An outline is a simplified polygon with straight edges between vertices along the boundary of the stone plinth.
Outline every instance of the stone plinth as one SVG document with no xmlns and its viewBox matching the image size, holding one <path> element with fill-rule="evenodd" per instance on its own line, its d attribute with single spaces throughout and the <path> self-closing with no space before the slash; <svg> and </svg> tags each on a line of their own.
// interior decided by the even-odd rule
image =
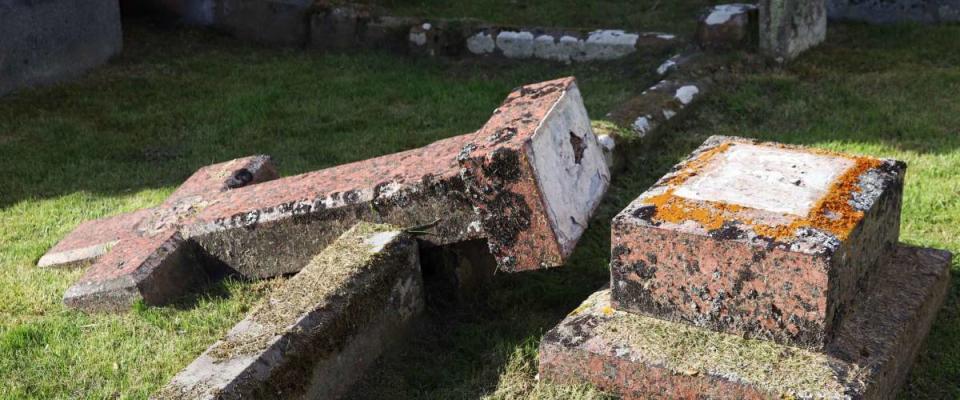
<svg viewBox="0 0 960 400">
<path fill-rule="evenodd" d="M 338 398 L 376 360 L 380 353 L 398 338 L 409 320 L 423 308 L 423 289 L 416 241 L 393 227 L 361 223 L 347 232 L 316 257 L 299 273 L 274 291 L 225 336 L 175 377 L 155 398 L 160 399 L 321 398 L 325 399 Z"/>
<path fill-rule="evenodd" d="M 697 42 L 704 48 L 711 49 L 745 48 L 755 44 L 758 27 L 758 11 L 756 5 L 735 3 L 712 6 L 698 18 Z"/>
<path fill-rule="evenodd" d="M 310 259 L 348 228 L 360 221 L 383 222 L 430 231 L 422 237 L 427 245 L 440 245 L 485 239 L 501 271 L 514 272 L 562 265 L 571 252 L 608 187 L 609 173 L 574 79 L 566 78 L 522 87 L 511 94 L 482 129 L 474 133 L 450 138 L 417 149 L 262 183 L 249 171 L 240 178 L 233 167 L 223 169 L 222 179 L 240 179 L 245 185 L 186 196 L 177 194 L 137 223 L 138 214 L 118 217 L 83 225 L 43 258 L 43 266 L 88 259 L 104 254 L 68 292 L 65 301 L 70 306 L 94 310 L 123 310 L 140 298 L 151 304 L 162 304 L 188 288 L 192 279 L 158 279 L 168 271 L 189 271 L 203 279 L 204 268 L 179 262 L 191 257 L 167 259 L 174 247 L 189 246 L 192 259 L 212 261 L 218 269 L 225 267 L 252 279 L 298 272 Z M 117 237 L 117 232 L 132 228 L 128 241 Z M 169 244 L 164 252 L 156 254 L 163 242 Z"/>
<path fill-rule="evenodd" d="M 781 62 L 793 59 L 806 50 L 819 44 L 826 39 L 827 27 L 827 19 L 826 0 L 762 0 L 758 3 L 760 24 L 759 41 L 760 50 L 767 55 Z"/>
<path fill-rule="evenodd" d="M 730 137 L 713 137 L 614 218 L 612 230 L 612 301 L 619 309 L 757 339 L 765 339 L 806 348 L 820 349 L 830 341 L 839 320 L 848 313 L 851 302 L 869 287 L 871 277 L 882 259 L 888 257 L 898 240 L 904 164 L 896 161 L 876 159 Z"/>
<path fill-rule="evenodd" d="M 566 383 L 591 383 L 626 399 L 698 399 L 711 398 L 772 399 L 776 398 L 875 399 L 892 399 L 901 385 L 946 295 L 949 285 L 950 254 L 944 251 L 901 246 L 877 272 L 877 284 L 873 290 L 860 296 L 855 306 L 842 318 L 835 337 L 824 352 L 816 352 L 704 329 L 617 310 L 611 302 L 609 290 L 598 291 L 545 336 L 540 347 L 540 377 L 552 381 Z"/>
<path fill-rule="evenodd" d="M 122 50 L 122 34 L 119 6 L 117 0 L 49 0 L 45 1 L 17 1 L 0 3 L 0 95 L 31 86 L 51 84 L 73 77 L 102 64 Z"/>
</svg>

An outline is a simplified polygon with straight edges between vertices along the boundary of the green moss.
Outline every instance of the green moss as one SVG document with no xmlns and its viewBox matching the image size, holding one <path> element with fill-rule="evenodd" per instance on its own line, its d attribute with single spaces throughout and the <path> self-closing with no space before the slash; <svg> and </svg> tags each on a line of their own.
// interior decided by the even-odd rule
<svg viewBox="0 0 960 400">
<path fill-rule="evenodd" d="M 630 355 L 649 365 L 661 365 L 677 374 L 700 374 L 716 376 L 757 386 L 775 395 L 823 398 L 842 398 L 848 387 L 859 386 L 859 382 L 848 382 L 833 369 L 836 363 L 823 354 L 776 344 L 770 341 L 746 339 L 737 335 L 724 334 L 692 326 L 614 310 L 609 305 L 609 291 L 601 291 L 591 296 L 586 303 L 588 310 L 581 311 L 601 316 L 606 321 L 598 326 L 597 335 L 610 343 L 625 343 L 632 351 Z M 856 372 L 843 376 L 857 376 Z"/>
<path fill-rule="evenodd" d="M 217 359 L 226 359 L 255 353 L 264 350 L 306 314 L 314 310 L 321 309 L 338 297 L 343 297 L 347 282 L 357 275 L 378 266 L 374 261 L 379 255 L 370 240 L 380 233 L 396 232 L 400 229 L 387 225 L 360 222 L 346 232 L 309 262 L 307 266 L 283 285 L 274 290 L 256 306 L 248 318 L 252 328 L 226 338 L 210 351 L 209 355 Z"/>
</svg>

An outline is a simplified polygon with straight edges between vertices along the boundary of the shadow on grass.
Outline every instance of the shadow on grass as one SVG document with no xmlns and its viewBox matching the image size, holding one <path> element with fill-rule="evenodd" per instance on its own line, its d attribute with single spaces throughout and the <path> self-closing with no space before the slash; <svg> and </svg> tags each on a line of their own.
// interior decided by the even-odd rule
<svg viewBox="0 0 960 400">
<path fill-rule="evenodd" d="M 513 87 L 570 75 L 576 76 L 594 115 L 602 115 L 627 96 L 652 82 L 650 72 L 664 56 L 596 65 L 565 65 L 547 62 L 495 63 L 417 59 L 379 52 L 356 54 L 325 54 L 313 51 L 269 48 L 242 43 L 209 31 L 193 29 L 159 29 L 140 21 L 125 21 L 126 50 L 117 60 L 73 82 L 54 87 L 27 91 L 0 99 L 0 154 L 15 155 L 0 159 L 0 209 L 26 199 L 46 199 L 81 192 L 97 196 L 119 196 L 145 189 L 176 187 L 200 166 L 253 154 L 271 154 L 285 176 L 427 145 L 433 141 L 478 130 Z"/>
</svg>

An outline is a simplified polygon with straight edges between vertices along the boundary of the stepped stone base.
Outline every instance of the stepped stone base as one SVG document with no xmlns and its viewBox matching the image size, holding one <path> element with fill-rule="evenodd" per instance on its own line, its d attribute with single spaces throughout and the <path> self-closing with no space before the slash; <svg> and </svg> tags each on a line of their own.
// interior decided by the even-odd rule
<svg viewBox="0 0 960 400">
<path fill-rule="evenodd" d="M 565 383 L 588 382 L 628 399 L 667 398 L 733 398 L 746 399 L 769 398 L 847 398 L 880 399 L 893 398 L 905 379 L 919 348 L 944 300 L 949 284 L 950 253 L 938 250 L 899 246 L 894 257 L 877 272 L 877 287 L 867 295 L 859 296 L 860 301 L 842 321 L 838 333 L 825 352 L 803 350 L 766 341 L 750 339 L 615 310 L 611 307 L 609 290 L 603 290 L 596 293 L 545 336 L 540 348 L 540 374 L 542 378 Z"/>
</svg>

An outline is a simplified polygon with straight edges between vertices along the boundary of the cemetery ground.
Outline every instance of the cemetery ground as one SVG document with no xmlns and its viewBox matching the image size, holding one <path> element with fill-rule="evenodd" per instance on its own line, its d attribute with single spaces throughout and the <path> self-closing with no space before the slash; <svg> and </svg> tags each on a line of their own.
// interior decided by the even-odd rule
<svg viewBox="0 0 960 400">
<path fill-rule="evenodd" d="M 576 74 L 590 115 L 597 120 L 616 105 L 656 82 L 652 71 L 664 57 L 636 65 L 617 62 L 602 65 L 415 60 L 377 52 L 337 55 L 259 48 L 201 31 L 169 30 L 152 26 L 127 26 L 126 50 L 118 60 L 72 83 L 0 99 L 0 277 L 0 398 L 147 398 L 239 320 L 277 281 L 218 281 L 166 307 L 137 307 L 129 314 L 85 314 L 64 308 L 60 296 L 82 271 L 36 269 L 39 256 L 80 222 L 158 204 L 199 166 L 252 154 L 271 154 L 285 176 L 425 145 L 437 139 L 469 132 L 482 124 L 511 87 Z M 658 139 L 627 151 L 627 169 L 613 179 L 611 190 L 567 266 L 547 271 L 498 275 L 487 290 L 463 301 L 431 298 L 427 313 L 401 347 L 390 351 L 357 386 L 354 398 L 603 398 L 602 394 L 585 387 L 562 387 L 536 381 L 537 346 L 542 334 L 608 280 L 610 218 L 710 135 L 736 135 L 905 160 L 909 165 L 904 197 L 902 241 L 960 252 L 960 52 L 960 26 L 831 26 L 829 41 L 785 68 L 731 68 L 690 116 L 667 127 Z M 956 279 L 901 397 L 909 398 L 958 398 L 960 392 L 960 285 Z M 550 23 L 562 24 L 572 16 L 558 15 Z"/>
</svg>

